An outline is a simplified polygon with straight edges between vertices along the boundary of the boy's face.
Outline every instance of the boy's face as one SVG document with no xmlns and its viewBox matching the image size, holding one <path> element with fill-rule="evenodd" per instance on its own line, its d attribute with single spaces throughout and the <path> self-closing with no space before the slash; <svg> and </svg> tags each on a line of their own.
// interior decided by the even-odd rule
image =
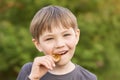
<svg viewBox="0 0 120 80">
<path fill-rule="evenodd" d="M 61 65 L 65 64 L 70 61 L 73 56 L 75 49 L 76 46 L 78 42 L 79 38 L 79 33 L 80 33 L 79 29 L 75 31 L 74 32 L 73 28 L 68 28 L 70 29 L 63 28 L 61 25 L 58 29 L 58 27 L 53 29 L 52 30 L 51 32 L 47 31 L 43 32 L 43 33 L 41 36 L 40 34 L 39 41 L 37 44 L 35 44 L 38 50 L 41 51 L 46 55 L 50 55 L 54 53 L 55 54 L 60 54 L 61 56 L 61 60 L 60 58 L 59 64 Z"/>
</svg>

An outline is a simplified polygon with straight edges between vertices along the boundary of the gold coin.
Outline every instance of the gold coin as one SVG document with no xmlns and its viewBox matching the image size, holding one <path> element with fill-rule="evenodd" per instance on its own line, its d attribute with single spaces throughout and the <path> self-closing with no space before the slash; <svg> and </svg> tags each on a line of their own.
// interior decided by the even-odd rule
<svg viewBox="0 0 120 80">
<path fill-rule="evenodd" d="M 52 54 L 53 57 L 55 62 L 56 62 L 60 61 L 61 55 L 59 54 Z"/>
</svg>

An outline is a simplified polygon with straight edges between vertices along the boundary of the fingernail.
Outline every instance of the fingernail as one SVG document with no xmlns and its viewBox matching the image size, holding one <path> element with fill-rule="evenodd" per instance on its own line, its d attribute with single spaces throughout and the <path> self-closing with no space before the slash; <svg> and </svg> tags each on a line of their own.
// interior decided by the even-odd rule
<svg viewBox="0 0 120 80">
<path fill-rule="evenodd" d="M 53 68 L 54 67 L 57 65 L 53 64 Z"/>
</svg>

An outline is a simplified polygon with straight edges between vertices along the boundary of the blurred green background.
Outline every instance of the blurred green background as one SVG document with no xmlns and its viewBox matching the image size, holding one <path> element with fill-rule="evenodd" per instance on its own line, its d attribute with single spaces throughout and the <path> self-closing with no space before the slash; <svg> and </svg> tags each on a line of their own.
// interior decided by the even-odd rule
<svg viewBox="0 0 120 80">
<path fill-rule="evenodd" d="M 81 37 L 79 43 L 78 43 L 75 55 L 72 61 L 84 67 L 97 75 L 98 79 L 99 80 L 120 80 L 120 35 L 119 37 L 120 31 L 120 0 L 0 0 L 0 80 L 16 80 L 16 78 L 20 70 L 23 65 L 24 64 L 30 61 L 33 61 L 34 57 L 42 55 L 42 54 L 37 51 L 37 50 L 34 46 L 31 40 L 31 36 L 29 32 L 29 25 L 35 13 L 41 8 L 47 5 L 58 5 L 69 8 L 76 16 L 78 20 L 79 27 L 81 30 Z"/>
</svg>

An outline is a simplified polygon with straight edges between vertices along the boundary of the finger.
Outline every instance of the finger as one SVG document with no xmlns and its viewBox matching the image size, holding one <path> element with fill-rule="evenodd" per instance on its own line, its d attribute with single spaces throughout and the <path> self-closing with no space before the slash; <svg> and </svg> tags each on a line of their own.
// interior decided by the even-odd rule
<svg viewBox="0 0 120 80">
<path fill-rule="evenodd" d="M 54 63 L 50 56 L 44 56 L 42 57 L 37 57 L 34 62 L 36 62 L 34 63 L 38 66 L 43 66 L 49 69 L 53 69 L 52 63 L 53 65 Z"/>
<path fill-rule="evenodd" d="M 51 62 L 51 66 L 54 67 L 56 66 L 53 58 L 51 55 L 49 55 L 47 56 L 50 62 Z"/>
<path fill-rule="evenodd" d="M 50 61 L 46 60 L 43 60 L 45 61 L 41 63 L 42 65 L 43 66 L 51 70 L 53 69 L 51 65 Z"/>
<path fill-rule="evenodd" d="M 55 66 L 55 64 L 52 57 L 49 55 L 47 56 L 46 57 L 46 62 L 50 68 L 51 69 L 53 69 Z"/>
</svg>

